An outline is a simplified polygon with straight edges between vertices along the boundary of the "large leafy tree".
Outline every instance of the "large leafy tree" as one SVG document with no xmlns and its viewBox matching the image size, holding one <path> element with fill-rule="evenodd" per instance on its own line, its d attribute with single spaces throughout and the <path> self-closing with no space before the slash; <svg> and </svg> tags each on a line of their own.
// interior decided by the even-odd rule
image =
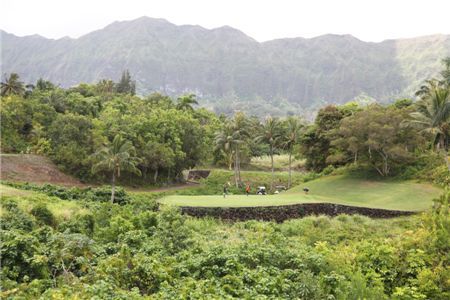
<svg viewBox="0 0 450 300">
<path fill-rule="evenodd" d="M 300 119 L 293 117 L 289 117 L 285 122 L 286 127 L 285 127 L 283 136 L 281 138 L 281 143 L 282 147 L 288 151 L 289 157 L 289 171 L 288 188 L 290 188 L 292 180 L 291 176 L 292 166 L 292 156 L 294 147 L 298 144 L 302 128 L 304 127 Z"/>
<path fill-rule="evenodd" d="M 57 114 L 56 118 L 49 127 L 47 132 L 47 136 L 51 142 L 52 151 L 51 152 L 51 157 L 67 171 L 80 177 L 85 178 L 89 177 L 91 168 L 90 157 L 94 150 L 92 143 L 92 126 L 93 128 L 92 120 L 88 117 L 75 114 L 69 112 L 64 114 Z"/>
<path fill-rule="evenodd" d="M 1 83 L 1 95 L 2 97 L 10 95 L 24 95 L 25 92 L 25 88 L 24 83 L 20 81 L 20 76 L 16 73 L 11 73 L 8 78 L 5 73 L 5 79 Z"/>
<path fill-rule="evenodd" d="M 435 146 L 437 151 L 441 152 L 450 172 L 450 163 L 448 159 L 448 152 L 450 136 L 450 87 L 442 86 L 436 83 L 434 83 L 428 87 L 428 92 L 421 95 L 421 99 L 416 104 L 416 111 L 411 114 L 412 119 L 411 124 L 415 125 L 424 131 L 430 133 L 433 137 L 433 143 Z"/>
<path fill-rule="evenodd" d="M 274 188 L 274 162 L 273 158 L 275 149 L 280 145 L 282 134 L 282 129 L 281 122 L 276 118 L 268 117 L 262 125 L 261 131 L 259 135 L 254 139 L 258 142 L 265 143 L 269 146 L 269 154 L 271 158 L 271 174 L 272 172 L 271 181 L 271 190 L 275 189 Z"/>
<path fill-rule="evenodd" d="M 121 171 L 128 171 L 139 175 L 141 174 L 140 170 L 136 167 L 139 162 L 139 158 L 135 157 L 135 149 L 131 142 L 126 140 L 119 135 L 116 135 L 113 141 L 110 145 L 99 150 L 95 155 L 97 163 L 93 165 L 92 170 L 95 173 L 102 170 L 111 172 L 112 176 L 111 185 L 111 203 L 114 203 L 115 189 L 116 177 L 119 178 L 121 174 Z"/>
<path fill-rule="evenodd" d="M 169 145 L 153 141 L 150 141 L 146 143 L 143 153 L 143 157 L 142 164 L 144 167 L 144 179 L 148 168 L 154 172 L 153 178 L 153 182 L 156 183 L 157 181 L 160 169 L 167 169 L 174 166 L 175 159 L 175 155 L 172 149 Z"/>
<path fill-rule="evenodd" d="M 339 128 L 335 130 L 336 134 L 332 143 L 341 153 L 349 152 L 352 156 L 342 155 L 340 159 L 347 163 L 348 158 L 353 156 L 355 162 L 366 164 L 372 167 L 383 177 L 390 175 L 394 168 L 410 161 L 413 157 L 413 151 L 417 148 L 420 143 L 419 136 L 416 131 L 410 129 L 401 125 L 407 114 L 407 109 L 403 110 L 400 109 L 383 107 L 375 105 L 368 108 L 342 120 Z M 335 156 L 333 160 L 338 160 Z"/>
<path fill-rule="evenodd" d="M 306 157 L 306 168 L 321 172 L 327 165 L 327 158 L 332 152 L 331 142 L 332 138 L 330 135 L 331 132 L 339 127 L 340 122 L 346 114 L 341 110 L 338 107 L 330 105 L 320 109 L 316 117 L 314 124 L 308 127 L 301 136 L 300 147 L 300 152 L 305 159 Z M 348 114 L 353 114 L 355 110 L 349 110 Z"/>
</svg>

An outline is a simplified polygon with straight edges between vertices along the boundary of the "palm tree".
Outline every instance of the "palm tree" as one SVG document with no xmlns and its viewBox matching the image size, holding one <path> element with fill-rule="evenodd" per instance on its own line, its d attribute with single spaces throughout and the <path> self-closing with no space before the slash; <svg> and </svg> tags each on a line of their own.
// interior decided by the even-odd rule
<svg viewBox="0 0 450 300">
<path fill-rule="evenodd" d="M 239 185 L 238 183 L 242 181 L 241 177 L 240 166 L 240 153 L 241 145 L 244 144 L 249 135 L 248 128 L 249 130 L 249 121 L 244 113 L 240 112 L 237 112 L 234 117 L 231 124 L 233 130 L 233 134 L 234 134 L 236 138 L 235 147 L 235 166 L 237 178 L 236 181 L 237 188 Z"/>
<path fill-rule="evenodd" d="M 289 169 L 288 190 L 291 186 L 291 174 L 292 154 L 294 147 L 298 142 L 301 130 L 302 130 L 303 126 L 303 125 L 299 119 L 294 117 L 291 117 L 286 120 L 287 126 L 285 133 L 285 134 L 282 138 L 282 146 L 286 149 L 288 150 L 289 156 Z"/>
<path fill-rule="evenodd" d="M 274 178 L 274 164 L 273 157 L 275 148 L 278 146 L 281 136 L 281 124 L 277 118 L 267 117 L 262 127 L 261 134 L 255 138 L 256 142 L 261 142 L 265 143 L 269 145 L 269 152 L 271 159 L 271 170 L 272 174 L 271 183 L 271 190 L 273 190 Z"/>
<path fill-rule="evenodd" d="M 5 73 L 5 81 L 1 83 L 1 95 L 2 97 L 14 94 L 17 95 L 23 95 L 25 92 L 25 88 L 23 82 L 19 81 L 19 75 L 16 73 L 11 73 L 8 79 Z"/>
<path fill-rule="evenodd" d="M 223 151 L 226 157 L 228 164 L 229 169 L 231 169 L 231 165 L 234 161 L 234 172 L 235 184 L 238 188 L 241 180 L 240 175 L 240 147 L 244 142 L 243 138 L 246 134 L 243 129 L 239 129 L 235 126 L 241 125 L 233 122 L 228 122 L 223 126 L 222 130 L 217 133 L 215 137 L 215 143 L 216 147 L 215 150 Z"/>
<path fill-rule="evenodd" d="M 39 78 L 36 83 L 35 88 L 39 90 L 45 91 L 48 90 L 54 90 L 56 86 L 50 81 L 42 79 L 44 78 Z"/>
<path fill-rule="evenodd" d="M 215 138 L 215 147 L 214 151 L 221 151 L 224 155 L 226 159 L 228 167 L 230 171 L 234 160 L 234 146 L 239 140 L 232 127 L 230 123 L 226 123 L 220 131 L 216 133 Z"/>
<path fill-rule="evenodd" d="M 196 95 L 192 94 L 188 94 L 190 95 L 185 95 L 178 98 L 178 102 L 176 106 L 177 109 L 182 110 L 186 110 L 193 111 L 193 105 L 198 105 L 198 103 L 196 99 Z"/>
<path fill-rule="evenodd" d="M 95 157 L 98 162 L 92 166 L 92 172 L 95 173 L 101 170 L 104 170 L 112 172 L 112 176 L 111 203 L 114 203 L 116 175 L 119 179 L 122 170 L 126 170 L 134 173 L 140 175 L 140 170 L 135 166 L 140 162 L 139 158 L 135 157 L 135 149 L 131 142 L 124 139 L 119 135 L 115 135 L 113 142 L 110 145 L 99 150 L 95 155 Z"/>
<path fill-rule="evenodd" d="M 96 88 L 97 92 L 102 95 L 111 95 L 114 91 L 114 82 L 111 80 L 102 79 L 97 83 Z"/>
<path fill-rule="evenodd" d="M 434 145 L 436 146 L 436 150 L 442 152 L 445 161 L 450 172 L 450 163 L 448 159 L 448 150 L 450 135 L 450 87 L 442 87 L 437 84 L 431 84 L 428 88 L 428 93 L 423 93 L 421 99 L 416 104 L 416 111 L 410 114 L 413 120 L 410 123 L 420 128 L 424 131 L 430 133 L 434 136 Z"/>
</svg>

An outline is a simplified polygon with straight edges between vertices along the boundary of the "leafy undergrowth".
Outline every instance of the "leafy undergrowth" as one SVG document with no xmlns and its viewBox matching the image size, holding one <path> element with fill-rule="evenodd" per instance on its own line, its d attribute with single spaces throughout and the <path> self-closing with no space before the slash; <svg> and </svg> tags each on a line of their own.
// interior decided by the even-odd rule
<svg viewBox="0 0 450 300">
<path fill-rule="evenodd" d="M 2 199 L 3 213 L 1 227 L 2 240 L 0 251 L 2 258 L 1 299 L 12 299 L 152 299 L 386 299 L 448 299 L 450 295 L 449 243 L 450 237 L 450 225 L 448 206 L 450 191 L 437 200 L 433 210 L 417 216 L 385 220 L 375 220 L 360 216 L 341 215 L 334 218 L 319 216 L 287 221 L 281 224 L 255 221 L 239 222 L 231 224 L 208 218 L 196 219 L 181 215 L 175 207 L 165 207 L 160 211 L 155 210 L 154 201 L 147 199 L 134 199 L 123 206 L 91 201 L 81 203 L 85 209 L 64 218 L 56 217 L 48 207 L 52 197 L 43 195 L 42 202 L 29 209 L 20 204 L 25 198 Z M 59 200 L 64 206 L 71 201 Z"/>
<path fill-rule="evenodd" d="M 254 170 L 267 171 L 271 171 L 271 161 L 270 156 L 262 156 L 260 157 L 252 157 L 252 158 L 249 164 L 245 166 L 245 170 Z M 274 171 L 288 171 L 289 163 L 289 156 L 286 154 L 279 155 L 274 155 Z M 293 157 L 291 162 L 292 170 L 295 171 L 303 170 L 305 162 L 304 160 L 298 160 Z"/>
</svg>

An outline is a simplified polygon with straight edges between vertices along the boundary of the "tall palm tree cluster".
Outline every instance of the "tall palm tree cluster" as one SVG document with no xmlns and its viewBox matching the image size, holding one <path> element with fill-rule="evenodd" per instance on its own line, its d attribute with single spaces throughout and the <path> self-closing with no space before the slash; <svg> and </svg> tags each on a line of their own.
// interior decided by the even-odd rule
<svg viewBox="0 0 450 300">
<path fill-rule="evenodd" d="M 443 60 L 445 68 L 441 73 L 442 77 L 440 80 L 436 79 L 428 80 L 415 94 L 420 98 L 416 103 L 416 111 L 411 114 L 412 120 L 410 124 L 419 128 L 426 133 L 430 134 L 433 138 L 433 144 L 436 150 L 441 153 L 447 165 L 449 172 L 450 170 L 450 164 L 448 152 L 450 147 L 450 57 Z"/>
<path fill-rule="evenodd" d="M 234 178 L 236 187 L 239 187 L 242 182 L 240 171 L 241 169 L 241 151 L 243 146 L 252 142 L 268 146 L 268 154 L 271 159 L 271 190 L 274 190 L 274 154 L 280 150 L 288 151 L 289 157 L 289 174 L 288 189 L 291 185 L 292 154 L 294 147 L 298 143 L 303 124 L 300 119 L 291 117 L 283 121 L 277 118 L 267 117 L 264 122 L 256 122 L 249 119 L 242 113 L 238 113 L 234 117 L 226 122 L 220 131 L 216 133 L 215 142 L 215 151 L 220 151 L 225 159 L 230 170 L 234 167 Z"/>
</svg>

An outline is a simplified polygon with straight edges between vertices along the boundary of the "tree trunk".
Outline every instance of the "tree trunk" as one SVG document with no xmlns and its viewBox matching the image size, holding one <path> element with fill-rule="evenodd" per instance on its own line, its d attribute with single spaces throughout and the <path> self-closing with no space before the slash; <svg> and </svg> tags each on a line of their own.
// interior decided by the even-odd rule
<svg viewBox="0 0 450 300">
<path fill-rule="evenodd" d="M 239 146 L 237 146 L 237 158 L 238 164 L 237 162 L 238 169 L 237 167 L 238 173 L 238 182 L 240 183 L 242 180 L 241 181 L 240 165 L 240 157 Z"/>
<path fill-rule="evenodd" d="M 274 189 L 273 187 L 274 183 L 274 169 L 273 152 L 273 147 L 271 144 L 270 148 L 271 164 L 271 191 L 275 190 Z"/>
<path fill-rule="evenodd" d="M 289 170 L 288 185 L 288 190 L 291 186 L 291 163 L 292 151 L 290 151 L 289 154 Z"/>
<path fill-rule="evenodd" d="M 114 202 L 115 196 L 115 169 L 113 172 L 112 179 L 112 183 L 111 198 L 111 204 L 115 203 Z"/>
<path fill-rule="evenodd" d="M 444 159 L 447 165 L 448 171 L 450 171 L 450 162 L 448 158 L 448 154 L 446 150 L 445 152 L 445 148 L 443 152 L 444 158 Z"/>
<path fill-rule="evenodd" d="M 443 157 L 449 171 L 450 171 L 450 162 L 448 158 L 448 153 L 445 146 L 445 138 L 443 134 L 441 134 L 439 141 L 438 145 L 437 143 L 438 151 L 438 152 L 442 152 Z"/>
<path fill-rule="evenodd" d="M 234 175 L 236 188 L 240 187 L 238 185 L 238 156 L 237 145 L 236 147 L 235 155 L 234 170 Z"/>
<path fill-rule="evenodd" d="M 155 185 L 156 184 L 158 175 L 158 168 L 156 168 L 154 175 L 153 181 Z"/>
<path fill-rule="evenodd" d="M 384 158 L 384 173 L 386 177 L 389 173 L 389 170 L 387 158 Z"/>
</svg>

